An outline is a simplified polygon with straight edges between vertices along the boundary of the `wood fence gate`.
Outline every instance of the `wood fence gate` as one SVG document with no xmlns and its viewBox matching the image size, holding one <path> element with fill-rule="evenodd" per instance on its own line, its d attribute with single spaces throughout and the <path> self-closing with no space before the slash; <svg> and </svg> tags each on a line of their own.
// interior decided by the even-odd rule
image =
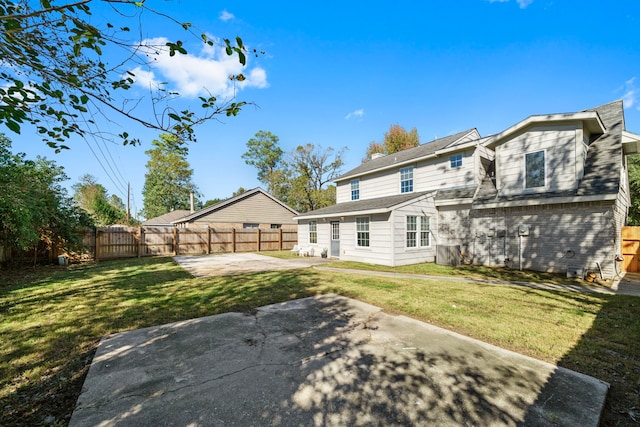
<svg viewBox="0 0 640 427">
<path fill-rule="evenodd" d="M 621 233 L 622 243 L 622 255 L 624 259 L 622 263 L 622 270 L 629 272 L 640 272 L 640 226 L 624 226 Z"/>
</svg>

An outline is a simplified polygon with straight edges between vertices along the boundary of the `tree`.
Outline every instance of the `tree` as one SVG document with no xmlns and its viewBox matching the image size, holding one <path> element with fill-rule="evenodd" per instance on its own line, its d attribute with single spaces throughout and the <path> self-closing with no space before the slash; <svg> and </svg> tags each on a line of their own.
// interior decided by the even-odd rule
<svg viewBox="0 0 640 427">
<path fill-rule="evenodd" d="M 243 194 L 248 191 L 244 188 L 242 187 L 240 187 L 234 192 L 233 192 L 231 197 L 235 197 Z"/>
<path fill-rule="evenodd" d="M 366 151 L 366 158 L 370 159 L 372 154 L 377 153 L 385 154 L 385 155 L 394 153 L 419 146 L 420 142 L 418 133 L 415 127 L 408 132 L 404 128 L 397 124 L 390 126 L 389 131 L 385 133 L 384 139 L 383 143 L 371 142 Z"/>
<path fill-rule="evenodd" d="M 335 204 L 335 187 L 327 184 L 333 181 L 339 174 L 344 163 L 342 158 L 345 148 L 336 153 L 332 147 L 324 149 L 320 146 L 316 147 L 312 143 L 297 147 L 291 155 L 289 165 L 292 178 L 287 203 L 295 209 L 302 212 L 310 211 Z"/>
<path fill-rule="evenodd" d="M 134 70 L 140 69 L 139 75 L 153 69 L 154 58 L 165 53 L 172 57 L 188 54 L 184 40 L 144 40 L 142 24 L 147 16 L 162 17 L 175 27 L 184 29 L 188 37 L 196 39 L 205 46 L 218 46 L 224 49 L 227 55 L 235 55 L 244 67 L 249 51 L 239 36 L 233 41 L 224 38 L 220 43 L 203 33 L 196 32 L 191 23 L 181 22 L 164 12 L 154 10 L 145 1 L 123 0 L 77 0 L 55 5 L 49 0 L 0 0 L 0 56 L 3 60 L 0 75 L 0 123 L 19 134 L 24 123 L 32 124 L 48 145 L 56 149 L 68 148 L 65 144 L 73 135 L 103 137 L 104 133 L 95 130 L 96 117 L 100 116 L 114 123 L 124 121 L 175 135 L 182 141 L 195 141 L 194 126 L 215 118 L 219 115 L 235 116 L 246 102 L 225 101 L 221 102 L 211 95 L 199 97 L 197 110 L 182 106 L 180 94 L 163 84 L 150 88 L 149 97 L 142 99 L 138 96 L 128 98 L 126 94 L 137 78 Z M 125 131 L 116 136 L 125 144 L 137 144 L 139 140 Z M 92 19 L 92 5 L 103 5 L 99 19 Z M 245 76 L 241 73 L 229 77 L 234 81 L 245 81 Z M 144 114 L 142 106 L 149 107 L 150 114 Z M 253 49 L 252 54 L 262 53 Z"/>
<path fill-rule="evenodd" d="M 177 209 L 190 209 L 190 192 L 194 192 L 197 198 L 199 194 L 196 186 L 192 181 L 193 170 L 189 166 L 187 159 L 188 149 L 176 136 L 169 134 L 161 134 L 159 140 L 152 141 L 153 148 L 144 152 L 150 157 L 146 165 L 147 171 L 143 188 L 144 206 L 144 217 L 149 218 L 156 217 Z"/>
<path fill-rule="evenodd" d="M 75 231 L 78 226 L 87 225 L 87 218 L 75 206 L 62 184 L 67 178 L 62 167 L 58 166 L 52 161 L 39 157 L 34 160 L 26 160 L 24 153 L 12 154 L 11 149 L 11 141 L 4 135 L 0 134 L 0 244 L 6 247 L 12 247 L 24 250 L 35 247 L 42 241 L 49 247 L 59 245 L 70 248 L 79 241 Z"/>
<path fill-rule="evenodd" d="M 124 204 L 118 196 L 114 195 L 109 196 L 105 187 L 97 182 L 96 178 L 89 174 L 85 174 L 80 179 L 80 181 L 72 186 L 74 193 L 73 197 L 77 205 L 91 216 L 94 220 L 96 225 L 103 226 L 126 222 L 126 213 Z"/>
<path fill-rule="evenodd" d="M 629 225 L 637 226 L 640 225 L 640 155 L 631 155 L 627 157 L 631 205 L 629 209 L 628 220 Z"/>
<path fill-rule="evenodd" d="M 246 144 L 248 149 L 242 156 L 246 164 L 254 166 L 258 169 L 258 179 L 269 187 L 271 177 L 278 168 L 282 166 L 284 152 L 278 144 L 279 138 L 271 132 L 260 130 Z"/>
</svg>

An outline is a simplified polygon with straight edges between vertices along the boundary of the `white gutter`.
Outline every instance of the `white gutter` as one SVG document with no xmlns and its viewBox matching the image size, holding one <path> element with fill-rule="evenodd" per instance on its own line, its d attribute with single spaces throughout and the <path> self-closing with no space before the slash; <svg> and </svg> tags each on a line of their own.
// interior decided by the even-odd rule
<svg viewBox="0 0 640 427">
<path fill-rule="evenodd" d="M 513 207 L 532 206 L 567 203 L 580 203 L 602 201 L 615 201 L 617 197 L 617 194 L 607 194 L 605 195 L 581 196 L 570 196 L 542 199 L 510 201 L 487 203 L 483 203 L 471 207 L 475 209 Z"/>
</svg>

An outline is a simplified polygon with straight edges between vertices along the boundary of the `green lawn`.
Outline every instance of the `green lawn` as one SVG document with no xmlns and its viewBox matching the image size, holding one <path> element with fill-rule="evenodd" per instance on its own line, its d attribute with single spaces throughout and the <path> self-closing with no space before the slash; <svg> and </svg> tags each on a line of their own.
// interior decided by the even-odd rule
<svg viewBox="0 0 640 427">
<path fill-rule="evenodd" d="M 2 425 L 67 424 L 92 357 L 101 337 L 106 334 L 230 311 L 245 311 L 266 304 L 331 292 L 355 298 L 379 306 L 392 313 L 400 313 L 531 356 L 594 376 L 612 384 L 603 425 L 633 425 L 628 412 L 640 406 L 640 298 L 634 297 L 547 291 L 518 287 L 494 286 L 451 281 L 378 278 L 306 269 L 215 278 L 192 278 L 169 258 L 144 258 L 85 264 L 76 266 L 27 269 L 19 274 L 0 271 L 0 406 Z M 505 279 L 504 272 L 459 269 L 437 266 L 444 275 L 466 274 L 477 277 Z M 531 281 L 563 281 L 561 277 L 527 273 Z"/>
</svg>

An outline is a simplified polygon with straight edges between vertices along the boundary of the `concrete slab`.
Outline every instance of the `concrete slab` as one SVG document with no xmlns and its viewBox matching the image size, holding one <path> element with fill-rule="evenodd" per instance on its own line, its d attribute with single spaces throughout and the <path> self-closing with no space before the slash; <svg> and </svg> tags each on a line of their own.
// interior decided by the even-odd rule
<svg viewBox="0 0 640 427">
<path fill-rule="evenodd" d="M 298 257 L 291 259 L 280 259 L 273 257 L 252 253 L 231 253 L 227 254 L 222 254 L 198 256 L 176 256 L 172 258 L 186 270 L 195 277 L 203 277 L 242 274 L 258 272 L 295 269 L 298 268 L 303 268 L 327 262 L 327 260 L 317 257 Z"/>
<path fill-rule="evenodd" d="M 597 426 L 609 385 L 593 378 L 489 345 L 406 317 L 388 315 L 377 307 L 335 295 L 326 295 L 262 307 L 251 313 L 230 313 L 117 334 L 103 339 L 94 358 L 69 426 L 145 426 L 168 425 L 193 426 L 244 426 L 277 425 L 287 426 L 366 425 L 457 425 Z"/>
</svg>

